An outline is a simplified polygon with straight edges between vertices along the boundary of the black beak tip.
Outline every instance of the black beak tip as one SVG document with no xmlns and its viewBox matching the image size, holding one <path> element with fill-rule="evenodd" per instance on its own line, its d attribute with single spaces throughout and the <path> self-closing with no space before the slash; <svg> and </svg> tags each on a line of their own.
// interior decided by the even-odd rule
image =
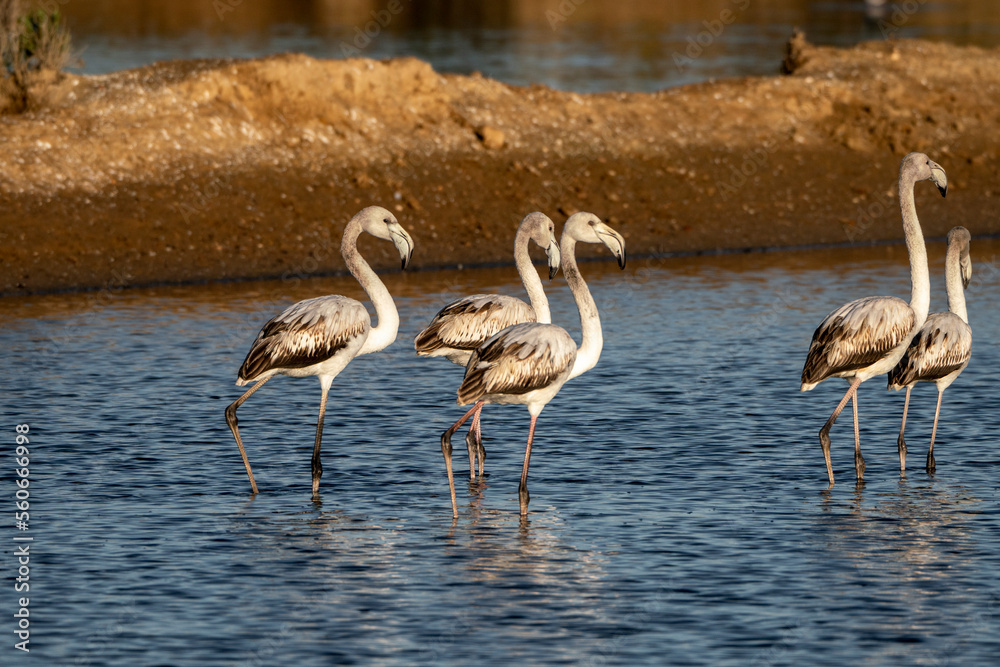
<svg viewBox="0 0 1000 667">
<path fill-rule="evenodd" d="M 559 268 L 560 267 L 550 267 L 548 274 L 548 277 L 550 280 L 554 278 L 558 272 Z"/>
<path fill-rule="evenodd" d="M 623 253 L 618 259 L 618 264 L 620 269 L 624 269 L 626 266 L 626 257 Z"/>
<path fill-rule="evenodd" d="M 939 186 L 939 190 L 943 198 L 946 197 L 948 188 L 946 184 L 943 188 Z"/>
</svg>

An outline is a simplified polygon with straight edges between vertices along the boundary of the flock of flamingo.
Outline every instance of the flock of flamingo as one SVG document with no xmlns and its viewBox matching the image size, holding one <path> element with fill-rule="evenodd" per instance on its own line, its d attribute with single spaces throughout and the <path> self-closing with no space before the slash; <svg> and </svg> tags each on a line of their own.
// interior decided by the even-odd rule
<svg viewBox="0 0 1000 667">
<path fill-rule="evenodd" d="M 525 216 L 515 236 L 514 259 L 531 305 L 510 296 L 478 294 L 446 305 L 414 339 L 417 355 L 443 357 L 466 368 L 458 393 L 458 404 L 473 406 L 440 437 L 448 478 L 453 517 L 458 515 L 452 464 L 451 436 L 471 417 L 472 421 L 466 438 L 471 480 L 483 474 L 485 454 L 481 433 L 481 412 L 485 403 L 526 404 L 531 418 L 518 494 L 521 516 L 526 515 L 529 501 L 527 478 L 537 416 L 567 381 L 596 366 L 604 343 L 598 310 L 574 258 L 577 242 L 605 245 L 624 269 L 626 261 L 624 237 L 590 212 L 570 215 L 558 240 L 552 220 L 538 211 Z M 922 153 L 910 153 L 901 161 L 898 190 L 911 273 L 911 303 L 895 297 L 868 297 L 852 301 L 828 315 L 814 332 L 802 376 L 801 391 L 808 391 L 828 377 L 843 377 L 851 384 L 819 434 L 831 487 L 834 483 L 828 432 L 850 399 L 854 410 L 856 480 L 862 483 L 865 465 L 860 448 L 857 389 L 864 380 L 888 373 L 889 388 L 907 390 L 898 443 L 901 470 L 905 470 L 905 427 L 911 387 L 918 381 L 935 381 L 939 391 L 927 461 L 927 472 L 934 472 L 933 447 L 943 392 L 967 366 L 971 353 L 971 335 L 963 291 L 971 279 L 970 233 L 957 226 L 948 235 L 946 275 L 949 312 L 928 314 L 930 295 L 927 254 L 912 195 L 916 181 L 929 180 L 946 196 L 946 171 Z M 355 214 L 344 230 L 341 251 L 350 272 L 359 282 L 374 305 L 379 324 L 372 326 L 368 309 L 359 301 L 334 294 L 298 302 L 264 324 L 238 372 L 237 386 L 253 385 L 226 409 L 226 420 L 236 440 L 254 495 L 258 490 L 238 427 L 237 409 L 273 376 L 318 376 L 322 388 L 312 461 L 312 493 L 317 497 L 322 470 L 320 454 L 327 395 L 333 380 L 355 356 L 381 351 L 396 339 L 400 319 L 389 291 L 356 248 L 361 232 L 392 242 L 399 252 L 403 270 L 409 264 L 414 245 L 410 236 L 387 209 L 372 205 Z M 583 339 L 579 347 L 565 329 L 551 323 L 550 309 L 541 282 L 527 251 L 531 240 L 547 252 L 550 279 L 561 268 L 579 309 Z"/>
</svg>

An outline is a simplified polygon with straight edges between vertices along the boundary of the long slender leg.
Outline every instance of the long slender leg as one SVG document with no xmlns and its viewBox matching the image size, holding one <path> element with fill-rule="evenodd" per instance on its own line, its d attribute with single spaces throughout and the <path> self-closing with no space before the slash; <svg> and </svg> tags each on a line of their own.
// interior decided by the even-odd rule
<svg viewBox="0 0 1000 667">
<path fill-rule="evenodd" d="M 478 451 L 475 440 L 475 432 L 477 421 L 478 421 L 482 406 L 482 402 L 476 402 L 473 407 L 473 417 L 469 431 L 466 436 L 466 442 L 469 458 L 470 480 L 475 480 L 476 462 Z"/>
<path fill-rule="evenodd" d="M 908 410 L 908 405 L 910 398 L 911 386 L 906 387 L 906 392 L 904 405 L 904 409 L 900 431 L 897 440 L 900 464 L 900 469 L 901 473 L 905 471 L 905 462 L 907 451 L 904 435 Z"/>
<path fill-rule="evenodd" d="M 474 429 L 470 427 L 470 429 L 465 438 L 469 459 L 470 481 L 475 480 L 476 475 L 475 473 L 476 469 L 477 449 L 475 439 Z"/>
<path fill-rule="evenodd" d="M 237 409 L 253 394 L 259 389 L 273 376 L 270 376 L 258 381 L 239 398 L 227 407 L 225 411 L 226 419 L 235 439 L 242 457 L 251 486 L 253 494 L 259 493 L 238 429 L 238 420 L 236 414 Z"/>
<path fill-rule="evenodd" d="M 859 483 L 863 481 L 865 469 L 865 462 L 860 449 L 859 419 L 858 408 L 858 395 L 856 390 L 852 398 L 855 442 L 855 453 L 856 481 Z"/>
<path fill-rule="evenodd" d="M 941 404 L 943 395 L 943 390 L 939 390 L 933 425 L 930 445 L 927 457 L 926 470 L 929 473 L 934 473 L 936 469 L 936 462 L 933 453 L 933 449 Z"/>
<path fill-rule="evenodd" d="M 519 495 L 520 513 L 524 517 L 527 513 L 527 509 L 530 498 L 527 486 L 527 480 L 531 451 L 537 416 L 531 414 L 531 418 L 527 443 L 519 488 Z"/>
<path fill-rule="evenodd" d="M 480 476 L 482 475 L 485 453 L 481 438 L 480 424 L 481 414 L 484 404 L 481 400 L 475 404 L 476 409 L 466 439 L 467 449 L 469 454 L 470 474 L 470 480 L 475 480 L 476 476 L 476 459 L 479 458 L 479 470 Z"/>
<path fill-rule="evenodd" d="M 320 455 L 322 435 L 328 392 L 333 378 L 328 376 L 320 376 L 322 392 L 317 427 L 316 436 L 312 458 L 312 494 L 314 498 L 318 496 L 319 483 L 323 472 Z"/>
<path fill-rule="evenodd" d="M 477 409 L 477 405 L 473 405 L 473 407 L 468 411 L 454 424 L 441 435 L 441 448 L 444 456 L 448 478 L 453 512 L 453 517 L 457 517 L 457 502 L 455 490 L 452 463 L 452 456 L 453 450 L 451 442 L 451 437 L 454 433 Z"/>
<path fill-rule="evenodd" d="M 441 439 L 441 448 L 444 456 L 450 491 L 451 501 L 453 512 L 453 517 L 457 519 L 457 504 L 452 465 L 452 445 L 450 439 L 443 435 Z"/>
<path fill-rule="evenodd" d="M 479 413 L 477 413 L 475 427 L 478 458 L 478 469 L 479 477 L 482 478 L 484 474 L 484 466 L 486 455 L 486 453 L 481 434 L 481 421 L 480 416 L 482 409 L 481 407 Z"/>
<path fill-rule="evenodd" d="M 859 378 L 855 377 L 846 393 L 819 433 L 822 448 L 826 464 L 830 485 L 834 486 L 834 480 L 830 450 L 830 444 L 829 431 L 852 396 L 853 396 L 861 382 Z"/>
</svg>

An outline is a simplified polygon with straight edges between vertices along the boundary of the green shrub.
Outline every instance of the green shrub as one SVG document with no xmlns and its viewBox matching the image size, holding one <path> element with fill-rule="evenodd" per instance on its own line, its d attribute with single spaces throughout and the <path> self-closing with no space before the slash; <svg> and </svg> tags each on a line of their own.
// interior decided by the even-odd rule
<svg viewBox="0 0 1000 667">
<path fill-rule="evenodd" d="M 0 60 L 2 64 L 3 91 L 10 99 L 11 105 L 16 112 L 27 107 L 30 72 L 45 70 L 59 71 L 66 66 L 71 57 L 70 35 L 57 8 L 27 10 L 22 0 L 0 0 Z"/>
</svg>

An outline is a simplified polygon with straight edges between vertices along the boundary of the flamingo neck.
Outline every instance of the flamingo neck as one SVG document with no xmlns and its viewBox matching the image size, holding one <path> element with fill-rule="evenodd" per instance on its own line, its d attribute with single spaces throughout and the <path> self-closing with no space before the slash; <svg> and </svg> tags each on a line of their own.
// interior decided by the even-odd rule
<svg viewBox="0 0 1000 667">
<path fill-rule="evenodd" d="M 575 255 L 576 240 L 563 234 L 561 241 L 562 269 L 580 313 L 582 332 L 582 343 L 578 348 L 576 358 L 568 379 L 575 378 L 594 367 L 598 362 L 603 346 L 603 337 L 600 319 L 596 304 L 588 288 L 579 271 Z"/>
<path fill-rule="evenodd" d="M 366 340 L 358 355 L 376 352 L 383 349 L 395 341 L 399 324 L 399 316 L 390 294 L 384 284 L 357 249 L 357 240 L 362 230 L 360 226 L 351 224 L 345 230 L 341 250 L 349 271 L 358 281 L 374 305 L 377 318 L 377 325 L 372 327 Z"/>
<path fill-rule="evenodd" d="M 535 321 L 541 323 L 551 323 L 551 316 L 548 301 L 544 291 L 542 283 L 528 253 L 529 234 L 523 233 L 520 228 L 515 238 L 514 258 L 517 270 L 523 285 L 528 295 L 530 303 L 535 314 Z"/>
<path fill-rule="evenodd" d="M 905 238 L 909 256 L 911 276 L 911 297 L 910 306 L 915 315 L 914 331 L 919 330 L 926 320 L 929 311 L 930 293 L 930 286 L 926 248 L 921 228 L 916 213 L 913 190 L 914 191 L 915 178 L 909 170 L 901 170 L 899 178 L 899 195 Z"/>
<path fill-rule="evenodd" d="M 946 287 L 949 309 L 953 313 L 957 315 L 968 324 L 968 316 L 961 273 L 961 257 L 962 249 L 958 243 L 953 243 L 948 246 L 946 258 Z"/>
</svg>

